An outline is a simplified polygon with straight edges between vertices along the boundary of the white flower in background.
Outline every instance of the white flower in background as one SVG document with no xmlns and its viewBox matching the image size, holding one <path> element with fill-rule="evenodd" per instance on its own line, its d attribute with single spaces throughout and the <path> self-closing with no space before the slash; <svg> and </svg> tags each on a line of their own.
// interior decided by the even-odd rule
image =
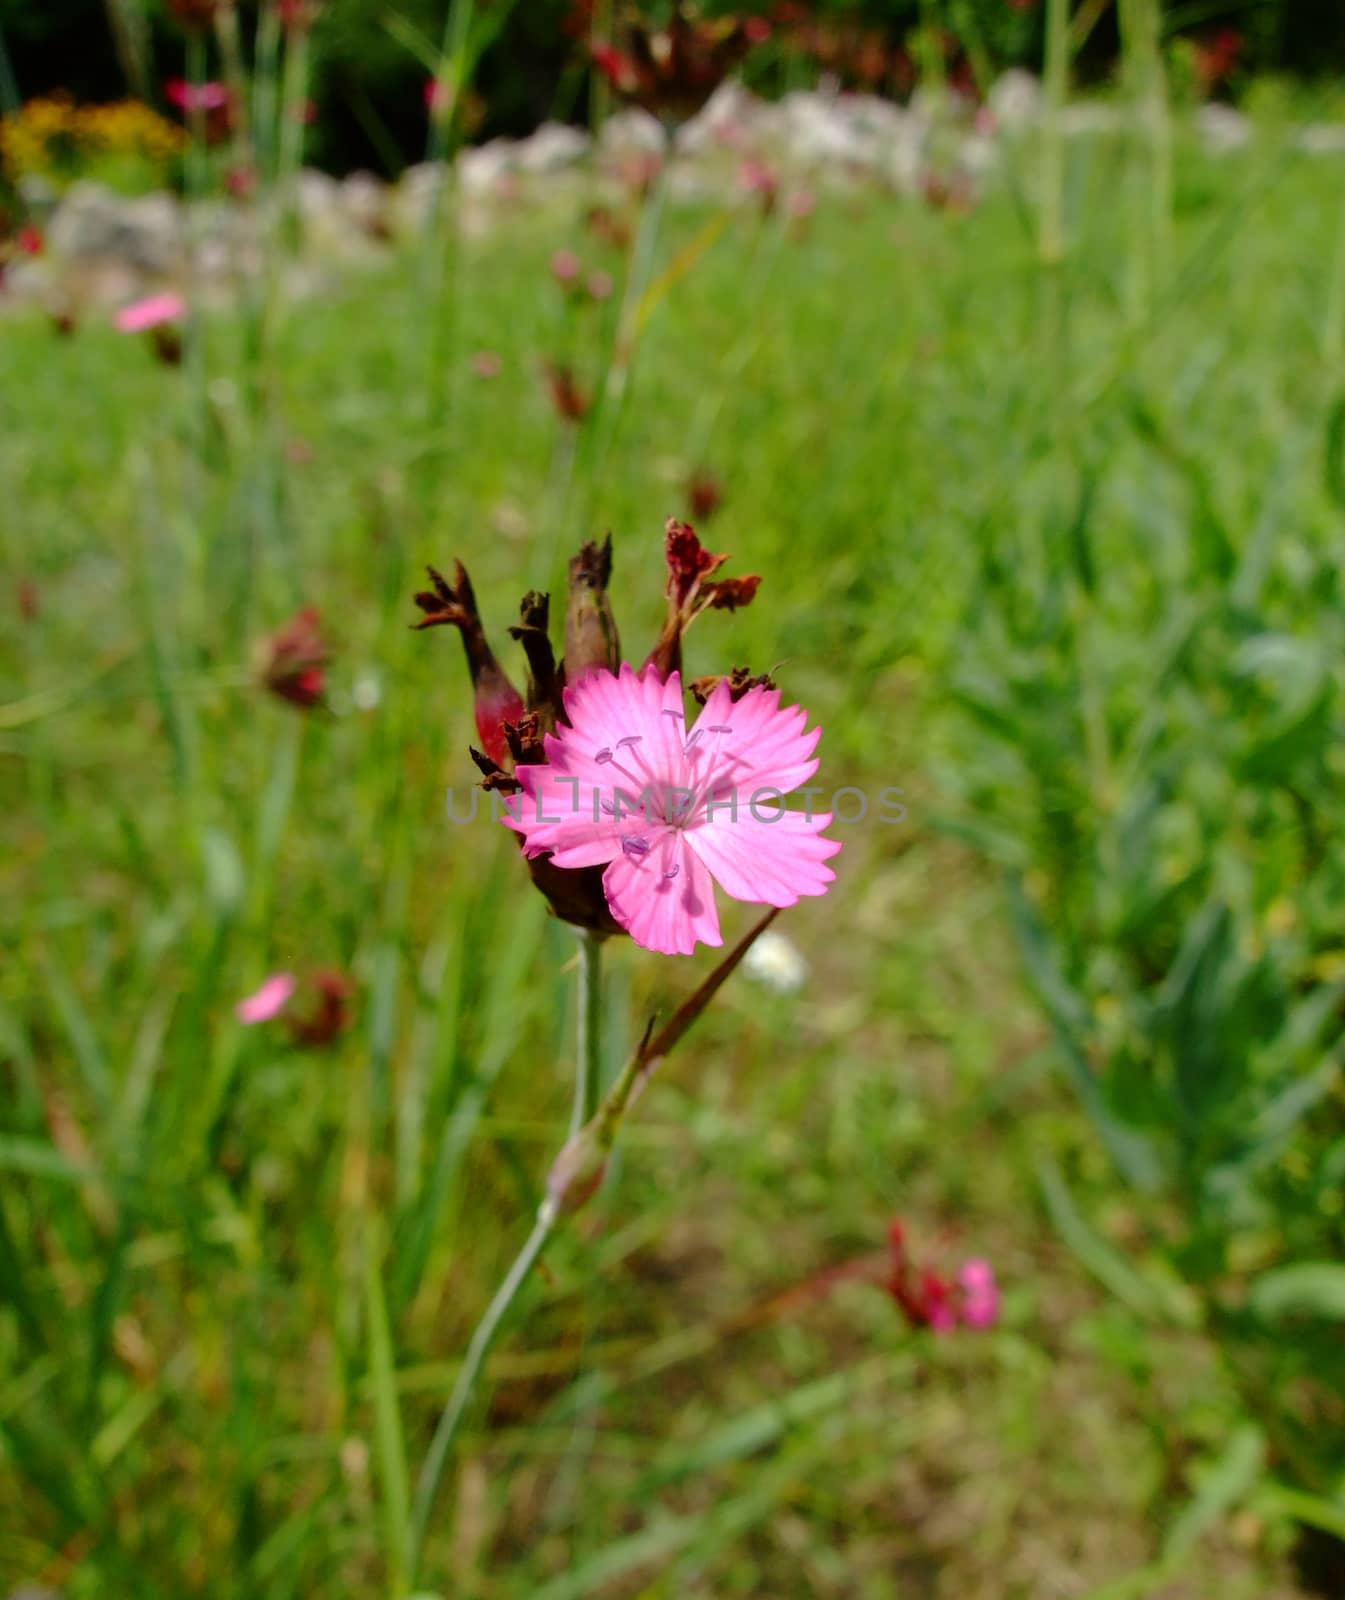
<svg viewBox="0 0 1345 1600">
<path fill-rule="evenodd" d="M 352 687 L 351 697 L 354 707 L 360 711 L 372 711 L 379 706 L 382 696 L 381 680 L 378 673 L 372 670 L 359 674 Z"/>
<path fill-rule="evenodd" d="M 773 929 L 767 929 L 752 945 L 743 960 L 743 970 L 750 977 L 777 993 L 793 993 L 801 989 L 807 977 L 809 969 L 807 961 L 794 943 L 785 935 Z"/>
</svg>

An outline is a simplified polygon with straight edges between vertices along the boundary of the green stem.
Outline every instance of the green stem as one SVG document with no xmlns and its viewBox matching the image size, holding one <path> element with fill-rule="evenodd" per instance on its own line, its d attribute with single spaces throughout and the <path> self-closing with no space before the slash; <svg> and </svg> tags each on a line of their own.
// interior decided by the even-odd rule
<svg viewBox="0 0 1345 1600">
<path fill-rule="evenodd" d="M 539 1209 L 533 1229 L 474 1332 L 452 1392 L 439 1421 L 417 1482 L 410 1529 L 409 1571 L 412 1586 L 418 1578 L 425 1537 L 451 1447 L 475 1393 L 482 1367 L 509 1311 L 544 1250 L 556 1225 L 556 1207 L 548 1198 Z"/>
<path fill-rule="evenodd" d="M 601 1074 L 601 937 L 581 928 L 580 934 L 577 1054 L 574 1101 L 569 1133 L 572 1138 L 591 1120 L 597 1108 Z"/>
<path fill-rule="evenodd" d="M 472 1403 L 484 1363 L 517 1296 L 546 1247 L 558 1219 L 557 1203 L 549 1197 L 540 1207 L 532 1231 L 495 1294 L 473 1334 L 449 1400 L 442 1413 L 418 1479 L 412 1515 L 410 1537 L 410 1570 L 413 1583 L 417 1576 L 426 1533 L 452 1445 Z M 601 1074 L 601 938 L 583 929 L 580 934 L 577 1058 L 574 1105 L 569 1135 L 573 1138 L 591 1119 L 597 1108 Z"/>
<path fill-rule="evenodd" d="M 1334 378 L 1345 344 L 1345 205 L 1342 204 L 1327 295 L 1322 342 L 1323 354 Z"/>
<path fill-rule="evenodd" d="M 1067 97 L 1070 47 L 1069 28 L 1069 0 L 1047 0 L 1044 75 L 1045 116 L 1042 133 L 1039 253 L 1043 264 L 1053 265 L 1063 258 L 1065 251 L 1064 209 L 1064 137 L 1062 118 Z"/>
</svg>

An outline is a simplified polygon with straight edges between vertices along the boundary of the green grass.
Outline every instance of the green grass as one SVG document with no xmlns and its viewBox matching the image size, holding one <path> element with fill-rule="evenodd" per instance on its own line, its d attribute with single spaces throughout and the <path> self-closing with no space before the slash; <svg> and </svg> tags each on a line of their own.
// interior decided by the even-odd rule
<svg viewBox="0 0 1345 1600">
<path fill-rule="evenodd" d="M 956 217 L 867 190 L 824 199 L 802 240 L 738 214 L 652 306 L 619 427 L 569 453 L 537 376 L 542 357 L 574 351 L 585 383 L 598 381 L 601 313 L 568 327 L 545 262 L 559 244 L 614 268 L 561 206 L 514 207 L 465 253 L 452 407 L 427 421 L 418 262 L 400 255 L 294 306 L 281 333 L 271 439 L 256 437 L 228 314 L 210 318 L 207 468 L 193 463 L 187 379 L 93 322 L 61 341 L 37 318 L 5 321 L 0 460 L 6 586 L 34 585 L 39 614 L 0 620 L 0 773 L 3 779 L 0 1215 L 0 1587 L 42 1579 L 72 1597 L 395 1595 L 413 1478 L 475 1320 L 524 1234 L 570 1098 L 574 940 L 543 913 L 504 831 L 445 824 L 444 784 L 469 784 L 470 708 L 456 640 L 409 631 L 422 564 L 465 560 L 500 651 L 524 589 L 559 585 L 579 538 L 614 531 L 614 602 L 627 655 L 642 658 L 661 616 L 660 530 L 693 467 L 717 471 L 727 493 L 706 542 L 766 579 L 751 609 L 697 624 L 688 669 L 767 668 L 823 723 L 827 781 L 908 790 L 906 824 L 847 828 L 834 892 L 782 920 L 813 968 L 796 998 L 734 979 L 629 1125 L 603 1195 L 558 1241 L 490 1365 L 491 1403 L 464 1438 L 433 1528 L 421 1587 L 444 1595 L 1097 1596 L 1137 1572 L 1135 1595 L 1292 1595 L 1285 1523 L 1252 1504 L 1191 1499 L 1236 1419 L 1226 1382 L 1203 1341 L 1111 1300 L 1042 1209 L 1038 1162 L 1060 1160 L 1115 1244 L 1139 1249 L 1127 1204 L 1051 1062 L 1044 1027 L 1022 989 L 998 882 L 946 828 L 969 735 L 952 690 L 984 551 L 1028 567 L 1056 562 L 1083 468 L 1104 470 L 1094 559 L 1157 598 L 1174 577 L 1190 484 L 1146 446 L 1135 416 L 1147 410 L 1244 541 L 1260 526 L 1287 556 L 1339 538 L 1322 471 L 1325 413 L 1337 380 L 1320 353 L 1341 181 L 1337 163 L 1281 154 L 1271 141 L 1232 163 L 1179 149 L 1174 274 L 1135 321 L 1121 150 L 1106 141 L 1073 145 L 1066 189 L 1069 258 L 1044 278 L 1021 186 Z M 879 1293 L 853 1284 L 779 1317 L 752 1313 L 826 1267 L 879 1249 L 897 1212 L 927 1252 L 990 1256 L 1008 1291 L 998 1331 L 941 1340 L 911 1333 Z M 342 968 L 357 981 L 355 1024 L 330 1051 L 297 1050 L 232 1022 L 231 1006 L 272 969 Z M 318 605 L 336 646 L 332 715 L 303 718 L 253 685 L 254 642 L 304 602 Z M 609 951 L 610 1071 L 648 1014 L 685 996 L 710 964 Z M 673 207 L 658 245 L 659 270 L 702 235 L 709 213 Z M 498 350 L 500 377 L 474 378 L 468 353 Z M 1164 1535 L 1195 1504 L 1166 1568 Z M 723 906 L 730 937 L 747 927 L 748 908 Z"/>
</svg>

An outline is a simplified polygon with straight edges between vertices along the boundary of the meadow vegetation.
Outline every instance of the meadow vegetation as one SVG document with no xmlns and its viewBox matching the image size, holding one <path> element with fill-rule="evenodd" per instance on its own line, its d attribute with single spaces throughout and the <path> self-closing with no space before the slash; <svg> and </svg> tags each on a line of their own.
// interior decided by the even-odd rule
<svg viewBox="0 0 1345 1600">
<path fill-rule="evenodd" d="M 821 189 L 811 216 L 670 198 L 630 259 L 584 227 L 581 205 L 530 194 L 444 254 L 403 247 L 297 301 L 206 313 L 179 368 L 103 324 L 62 337 L 36 314 L 4 321 L 0 442 L 8 607 L 0 621 L 0 766 L 4 787 L 0 1266 L 0 1584 L 145 1598 L 404 1594 L 409 1488 L 473 1325 L 527 1228 L 571 1096 L 574 937 L 534 895 L 503 828 L 446 821 L 446 785 L 467 804 L 473 717 L 456 639 L 411 631 L 424 565 L 464 560 L 500 654 L 525 589 L 559 593 L 580 540 L 613 532 L 613 601 L 628 656 L 643 659 L 662 618 L 662 528 L 703 472 L 723 490 L 703 540 L 764 580 L 750 608 L 702 619 L 688 641 L 688 676 L 748 663 L 824 724 L 822 782 L 906 792 L 903 823 L 839 825 L 838 883 L 780 919 L 810 969 L 795 993 L 736 975 L 628 1123 L 602 1193 L 558 1239 L 488 1367 L 488 1399 L 459 1441 L 417 1582 L 425 1594 L 558 1600 L 588 1595 L 1257 1597 L 1342 1592 L 1341 1270 L 1345 1125 L 1337 1047 L 1345 964 L 1337 847 L 1345 457 L 1341 160 L 1302 153 L 1271 105 L 1235 156 L 1212 156 L 1183 125 L 1170 152 L 1123 132 L 1068 140 L 1060 169 L 1061 250 L 1042 252 L 1042 150 L 1025 137 L 966 210 L 856 184 Z M 882 1257 L 895 1216 L 924 1260 L 989 1259 L 1004 1293 L 997 1327 L 938 1337 L 842 1266 Z M 710 967 L 621 945 L 607 954 L 607 1071 Z M 321 1043 L 234 1020 L 234 1005 L 277 968 L 348 982 L 348 1024 Z M 324 709 L 305 711 L 261 686 L 267 638 L 309 605 L 331 650 Z M 541 367 L 555 360 L 603 402 L 579 425 L 558 417 Z M 616 280 L 610 299 L 572 297 L 549 267 L 561 247 Z M 1170 206 L 1155 216 L 1153 161 L 1171 157 Z M 722 905 L 728 938 L 750 925 L 751 907 Z"/>
</svg>

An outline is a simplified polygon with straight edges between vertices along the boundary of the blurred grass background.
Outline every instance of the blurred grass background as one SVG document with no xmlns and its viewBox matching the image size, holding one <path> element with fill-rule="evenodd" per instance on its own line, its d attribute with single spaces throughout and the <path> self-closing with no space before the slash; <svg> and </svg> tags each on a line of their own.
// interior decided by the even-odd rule
<svg viewBox="0 0 1345 1600">
<path fill-rule="evenodd" d="M 448 403 L 426 408 L 424 260 L 406 251 L 293 307 L 277 330 L 258 409 L 237 319 L 207 318 L 203 390 L 110 330 L 7 321 L 0 413 L 5 575 L 25 602 L 0 616 L 0 780 L 4 785 L 0 1271 L 0 1582 L 90 1596 L 395 1594 L 407 1488 L 472 1326 L 516 1246 L 569 1104 L 573 939 L 545 916 L 502 829 L 444 821 L 445 785 L 467 794 L 470 705 L 455 640 L 409 631 L 423 563 L 466 562 L 498 648 L 525 588 L 553 589 L 580 538 L 614 532 L 614 602 L 628 656 L 642 658 L 661 616 L 661 528 L 700 469 L 724 486 L 705 542 L 766 579 L 753 607 L 697 626 L 687 670 L 768 669 L 823 723 L 826 782 L 907 791 L 905 823 L 846 827 L 835 890 L 783 919 L 812 969 L 797 995 L 732 983 L 627 1128 L 613 1177 L 528 1291 L 528 1317 L 491 1361 L 491 1402 L 460 1448 L 421 1581 L 441 1595 L 1269 1596 L 1305 1593 L 1283 1507 L 1211 1480 L 1244 1411 L 1204 1339 L 1106 1294 L 1041 1196 L 1045 1157 L 1114 1243 L 1143 1257 L 1144 1231 L 1054 1068 L 1046 1028 L 1022 983 L 997 876 L 968 845 L 967 772 L 980 753 L 963 682 L 984 615 L 987 549 L 1029 573 L 1066 567 L 1083 475 L 1097 591 L 1138 655 L 1180 595 L 1179 547 L 1195 472 L 1240 546 L 1260 536 L 1290 573 L 1339 556 L 1328 444 L 1341 355 L 1330 319 L 1342 190 L 1338 162 L 1301 154 L 1269 113 L 1247 151 L 1217 160 L 1179 129 L 1163 239 L 1145 243 L 1119 193 L 1150 154 L 1123 137 L 1070 140 L 1062 176 L 1063 258 L 1043 266 L 1034 170 L 1020 164 L 964 215 L 866 188 L 823 194 L 808 225 L 680 203 L 666 210 L 654 267 L 685 261 L 650 309 L 623 409 L 574 441 L 549 407 L 540 362 L 567 354 L 593 389 L 617 302 L 570 313 L 546 266 L 562 245 L 619 274 L 572 210 L 525 198 L 458 258 Z M 778 1308 L 777 1296 L 881 1245 L 896 1213 L 930 1252 L 987 1255 L 1006 1289 L 997 1330 L 942 1340 L 908 1330 L 884 1296 L 858 1283 Z M 232 1006 L 273 969 L 349 973 L 354 1024 L 325 1051 L 235 1024 Z M 330 714 L 303 716 L 256 686 L 257 642 L 308 603 L 335 645 Z M 708 966 L 616 948 L 609 957 L 610 1069 L 647 1013 L 674 1004 Z M 498 377 L 473 373 L 478 350 L 499 354 Z"/>
</svg>

